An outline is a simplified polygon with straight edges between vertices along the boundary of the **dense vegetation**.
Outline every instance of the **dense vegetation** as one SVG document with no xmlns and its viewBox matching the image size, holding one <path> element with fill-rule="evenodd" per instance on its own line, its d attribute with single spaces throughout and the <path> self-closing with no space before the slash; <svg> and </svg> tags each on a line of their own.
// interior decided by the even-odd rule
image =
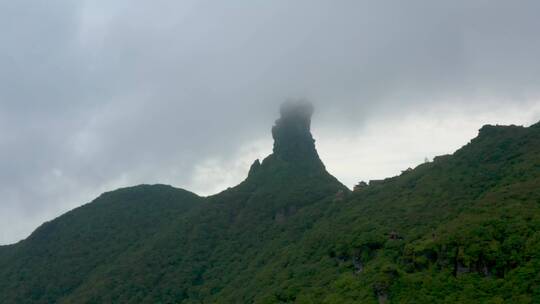
<svg viewBox="0 0 540 304">
<path fill-rule="evenodd" d="M 309 128 L 310 111 L 293 111 L 293 116 L 283 112 L 274 129 L 274 153 L 261 162 L 254 163 L 246 180 L 239 185 L 211 197 L 201 198 L 190 192 L 161 185 L 126 188 L 104 194 L 94 201 L 41 226 L 27 239 L 15 245 L 0 247 L 0 303 L 385 303 L 540 303 L 540 127 L 486 126 L 481 129 L 478 137 L 452 155 L 441 156 L 399 176 L 377 182 L 350 192 L 326 171 L 316 152 Z"/>
</svg>

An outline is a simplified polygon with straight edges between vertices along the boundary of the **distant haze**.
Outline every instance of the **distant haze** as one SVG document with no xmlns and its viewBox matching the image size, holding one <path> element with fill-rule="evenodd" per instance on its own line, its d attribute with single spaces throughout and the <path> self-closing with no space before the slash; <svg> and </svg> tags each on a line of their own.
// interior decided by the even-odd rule
<svg viewBox="0 0 540 304">
<path fill-rule="evenodd" d="M 104 191 L 140 183 L 166 183 L 207 195 L 242 181 L 254 159 L 271 153 L 271 126 L 279 114 L 279 104 L 289 98 L 306 98 L 315 104 L 312 129 L 319 152 L 329 171 L 351 188 L 357 181 L 388 177 L 440 154 L 451 153 L 471 139 L 482 124 L 530 124 L 540 120 L 540 1 L 455 0 L 451 1 L 231 1 L 24 0 L 0 1 L 0 245 L 15 242 L 28 236 L 38 225 L 92 199 Z"/>
</svg>

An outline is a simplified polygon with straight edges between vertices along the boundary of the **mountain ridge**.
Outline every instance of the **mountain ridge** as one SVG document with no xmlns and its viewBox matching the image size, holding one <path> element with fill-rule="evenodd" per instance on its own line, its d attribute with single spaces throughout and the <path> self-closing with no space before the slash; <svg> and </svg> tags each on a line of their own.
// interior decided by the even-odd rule
<svg viewBox="0 0 540 304">
<path fill-rule="evenodd" d="M 441 156 L 412 170 L 351 192 L 327 172 L 316 151 L 310 127 L 313 110 L 309 104 L 298 102 L 284 105 L 272 131 L 275 142 L 273 153 L 262 161 L 255 160 L 245 180 L 238 185 L 211 196 L 201 197 L 188 191 L 164 185 L 140 185 L 105 193 L 89 204 L 79 207 L 40 227 L 27 239 L 15 245 L 0 247 L 0 303 L 365 303 L 410 303 L 501 302 L 532 303 L 540 300 L 540 259 L 535 253 L 540 251 L 540 136 L 537 124 L 527 128 L 512 126 L 483 126 L 477 137 L 451 155 Z"/>
</svg>

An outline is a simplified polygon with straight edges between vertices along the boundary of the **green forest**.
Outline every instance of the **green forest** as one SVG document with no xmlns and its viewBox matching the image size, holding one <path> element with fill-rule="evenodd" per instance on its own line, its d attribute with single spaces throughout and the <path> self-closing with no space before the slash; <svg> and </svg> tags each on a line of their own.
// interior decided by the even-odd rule
<svg viewBox="0 0 540 304">
<path fill-rule="evenodd" d="M 104 193 L 93 201 L 43 224 L 26 239 L 16 244 L 0 247 L 0 303 L 368 303 L 540 303 L 540 126 L 483 126 L 476 137 L 453 154 L 440 156 L 398 176 L 362 184 L 351 191 L 327 172 L 317 153 L 310 129 L 311 110 L 304 105 L 300 111 L 284 112 L 273 128 L 274 152 L 263 160 L 254 162 L 246 179 L 238 185 L 213 196 L 201 197 L 188 191 L 164 185 L 140 185 Z"/>
</svg>

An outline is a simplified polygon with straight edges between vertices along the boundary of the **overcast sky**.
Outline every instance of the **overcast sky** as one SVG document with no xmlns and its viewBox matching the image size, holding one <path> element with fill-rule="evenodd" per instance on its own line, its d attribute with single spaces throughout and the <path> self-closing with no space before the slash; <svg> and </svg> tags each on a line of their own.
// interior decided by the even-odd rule
<svg viewBox="0 0 540 304">
<path fill-rule="evenodd" d="M 453 0 L 449 1 L 335 1 L 248 0 L 242 1 L 27 0 L 0 0 L 0 245 L 15 242 L 28 236 L 39 224 L 91 200 L 104 191 L 141 183 L 168 183 L 207 196 L 243 180 L 253 160 L 271 153 L 271 127 L 278 114 L 278 104 L 288 98 L 307 98 L 317 105 L 312 127 L 319 151 L 329 171 L 350 187 L 358 181 L 388 177 L 436 155 L 450 153 L 467 143 L 484 123 L 529 125 L 540 120 L 540 1 Z"/>
</svg>

